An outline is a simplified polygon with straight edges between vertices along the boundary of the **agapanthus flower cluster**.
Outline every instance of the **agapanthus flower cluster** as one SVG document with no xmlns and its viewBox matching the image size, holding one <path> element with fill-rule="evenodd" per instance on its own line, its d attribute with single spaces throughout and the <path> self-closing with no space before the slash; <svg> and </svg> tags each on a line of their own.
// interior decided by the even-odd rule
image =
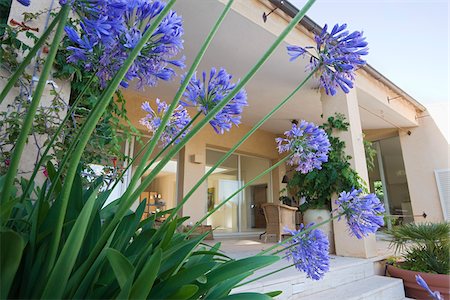
<svg viewBox="0 0 450 300">
<path fill-rule="evenodd" d="M 338 200 L 335 201 L 338 206 L 337 211 L 339 214 L 343 214 L 346 220 L 351 234 L 355 236 L 359 239 L 372 233 L 375 233 L 380 227 L 384 225 L 383 214 L 385 212 L 385 208 L 375 194 L 362 195 L 362 189 L 353 189 L 349 192 L 344 191 L 340 193 Z"/>
<path fill-rule="evenodd" d="M 320 84 L 328 95 L 335 95 L 339 87 L 347 94 L 353 86 L 354 74 L 357 68 L 367 63 L 360 57 L 368 54 L 367 42 L 366 42 L 362 32 L 356 31 L 352 32 L 346 31 L 347 25 L 342 25 L 336 24 L 329 34 L 327 31 L 328 28 L 326 24 L 320 34 L 315 36 L 316 45 L 315 50 L 316 53 L 311 55 L 310 62 L 310 70 L 317 69 L 317 73 L 319 77 Z M 288 46 L 287 49 L 292 61 L 293 60 L 309 52 L 306 50 L 314 47 L 310 47 Z"/>
<path fill-rule="evenodd" d="M 67 48 L 69 52 L 68 62 L 81 65 L 87 70 L 94 70 L 99 79 L 101 87 L 105 87 L 121 67 L 133 49 L 142 38 L 145 32 L 151 25 L 165 6 L 165 2 L 157 0 L 97 0 L 93 1 L 79 0 L 72 3 L 73 9 L 80 17 L 80 26 L 77 28 L 66 26 L 66 32 L 73 45 Z M 167 80 L 173 79 L 175 72 L 173 66 L 184 67 L 183 58 L 176 60 L 175 58 L 183 47 L 183 34 L 182 19 L 174 11 L 170 11 L 157 28 L 129 69 L 121 85 L 127 88 L 129 81 L 138 78 L 138 88 L 145 86 L 155 86 L 158 79 Z"/>
<path fill-rule="evenodd" d="M 302 223 L 299 230 L 293 230 L 285 229 L 286 233 L 296 236 L 290 241 L 290 245 L 295 245 L 288 249 L 287 254 L 287 259 L 290 260 L 292 259 L 297 269 L 306 273 L 309 278 L 316 280 L 320 280 L 329 269 L 329 242 L 325 233 L 318 229 L 314 229 L 309 231 L 305 230 L 314 225 L 313 223 L 312 223 L 305 227 Z"/>
<path fill-rule="evenodd" d="M 191 79 L 183 96 L 182 105 L 189 107 L 195 107 L 201 112 L 206 115 L 218 104 L 231 93 L 237 84 L 231 83 L 232 75 L 228 74 L 225 69 L 221 68 L 218 72 L 215 68 L 211 68 L 208 79 L 206 72 L 203 72 L 201 78 L 197 78 L 196 73 Z M 245 106 L 248 106 L 246 91 L 243 89 L 238 92 L 216 116 L 209 122 L 216 132 L 222 134 L 226 131 L 230 130 L 233 124 L 237 126 L 241 121 L 241 115 Z"/>
<path fill-rule="evenodd" d="M 184 130 L 184 131 L 178 138 L 177 135 L 181 133 L 189 123 L 191 119 L 188 113 L 185 108 L 180 105 L 175 109 L 166 126 L 161 136 L 160 140 L 162 146 L 166 146 L 172 141 L 174 140 L 174 144 L 178 143 L 189 131 L 189 129 Z M 169 106 L 166 102 L 156 99 L 156 111 L 150 106 L 149 102 L 144 102 L 141 107 L 147 114 L 147 115 L 140 120 L 140 124 L 144 125 L 153 136 L 160 126 L 163 117 L 168 110 Z M 177 137 L 176 141 L 174 139 Z"/>
<path fill-rule="evenodd" d="M 287 152 L 291 152 L 291 156 L 288 161 L 288 164 L 292 166 L 296 166 L 295 170 L 305 174 L 315 169 L 321 169 L 322 163 L 327 162 L 330 145 L 326 132 L 321 128 L 312 123 L 302 120 L 298 125 L 294 123 L 291 130 L 285 132 L 284 134 L 287 138 L 276 138 L 277 146 L 279 153 Z"/>
<path fill-rule="evenodd" d="M 431 298 L 435 300 L 442 300 L 444 299 L 441 295 L 439 291 L 432 291 L 429 287 L 425 280 L 419 275 L 415 275 L 416 280 L 417 284 L 427 291 Z"/>
</svg>

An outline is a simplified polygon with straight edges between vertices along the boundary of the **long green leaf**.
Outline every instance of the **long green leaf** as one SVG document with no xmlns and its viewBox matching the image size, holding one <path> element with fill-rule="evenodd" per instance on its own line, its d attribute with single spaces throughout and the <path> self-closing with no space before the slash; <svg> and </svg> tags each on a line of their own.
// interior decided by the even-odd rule
<svg viewBox="0 0 450 300">
<path fill-rule="evenodd" d="M 25 243 L 22 237 L 17 233 L 13 231 L 9 230 L 2 230 L 0 233 L 0 247 L 1 251 L 0 268 L 0 276 L 1 280 L 0 287 L 0 295 L 1 299 L 7 299 L 11 285 L 16 274 L 18 268 L 20 264 Z"/>
<path fill-rule="evenodd" d="M 250 292 L 245 292 L 247 293 L 243 293 L 233 294 L 222 298 L 220 299 L 233 300 L 266 300 L 271 299 L 273 298 L 265 294 L 256 293 Z"/>
<path fill-rule="evenodd" d="M 146 299 L 152 288 L 160 268 L 162 257 L 162 253 L 161 249 L 157 249 L 150 258 L 145 265 L 143 269 L 136 279 L 132 287 L 130 295 L 130 299 Z"/>
<path fill-rule="evenodd" d="M 77 257 L 82 246 L 82 243 L 85 236 L 88 225 L 100 186 L 98 186 L 88 199 L 76 221 L 70 233 L 52 272 L 51 273 L 47 284 L 43 294 L 43 298 L 57 299 L 62 297 Z"/>
<path fill-rule="evenodd" d="M 106 251 L 106 256 L 110 263 L 115 275 L 121 289 L 123 289 L 128 280 L 134 273 L 134 268 L 126 257 L 122 255 L 119 251 L 118 251 L 109 247 Z"/>
<path fill-rule="evenodd" d="M 155 287 L 155 293 L 150 294 L 150 298 L 155 299 L 164 299 L 170 296 L 176 290 L 187 284 L 194 283 L 200 277 L 205 274 L 210 270 L 214 268 L 217 263 L 213 262 L 207 262 L 209 263 L 197 264 L 190 268 L 186 268 L 182 270 L 173 276 L 166 280 L 162 281 Z"/>
<path fill-rule="evenodd" d="M 208 275 L 208 281 L 206 286 L 211 287 L 223 281 L 231 278 L 235 276 L 239 276 L 243 273 L 253 270 L 253 271 L 266 266 L 274 263 L 281 258 L 278 256 L 261 256 L 257 257 L 250 257 L 230 262 L 223 265 L 211 271 Z"/>
<path fill-rule="evenodd" d="M 205 299 L 218 299 L 227 296 L 234 287 L 240 282 L 244 279 L 253 274 L 253 271 L 247 271 L 249 272 L 245 272 L 240 275 L 233 277 L 218 284 L 212 288 L 211 288 L 209 292 L 206 296 Z"/>
<path fill-rule="evenodd" d="M 188 299 L 189 299 L 197 292 L 199 288 L 197 285 L 193 284 L 189 284 L 183 286 L 170 296 L 165 299 L 183 300 Z"/>
</svg>

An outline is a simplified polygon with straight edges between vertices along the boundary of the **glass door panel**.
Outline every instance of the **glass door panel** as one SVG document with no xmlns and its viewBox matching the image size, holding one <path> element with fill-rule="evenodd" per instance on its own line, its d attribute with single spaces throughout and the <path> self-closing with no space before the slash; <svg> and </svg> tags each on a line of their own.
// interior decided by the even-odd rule
<svg viewBox="0 0 450 300">
<path fill-rule="evenodd" d="M 207 199 L 208 211 L 210 211 L 219 205 L 222 201 L 226 199 L 240 187 L 238 156 L 236 155 L 231 155 L 228 159 L 221 164 L 208 178 L 208 195 Z M 230 233 L 239 231 L 238 215 L 239 211 L 240 194 L 238 194 L 220 208 L 212 215 L 207 220 L 207 224 L 212 226 L 216 232 Z M 207 149 L 206 154 L 206 166 L 205 173 L 225 154 L 221 152 Z"/>
<path fill-rule="evenodd" d="M 270 183 L 270 174 L 267 174 L 245 189 L 243 193 L 240 218 L 241 227 L 241 231 L 260 231 L 266 229 L 266 223 L 262 207 L 263 203 L 271 202 Z M 270 161 L 266 159 L 241 155 L 240 160 L 241 179 L 244 185 L 245 184 L 270 167 Z"/>
</svg>

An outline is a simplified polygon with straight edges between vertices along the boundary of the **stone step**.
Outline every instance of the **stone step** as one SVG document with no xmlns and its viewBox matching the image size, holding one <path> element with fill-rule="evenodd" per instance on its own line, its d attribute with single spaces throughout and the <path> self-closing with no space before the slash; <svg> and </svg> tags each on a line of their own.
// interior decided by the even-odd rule
<svg viewBox="0 0 450 300">
<path fill-rule="evenodd" d="M 402 280 L 394 278 L 375 275 L 368 278 L 356 281 L 330 289 L 318 293 L 307 295 L 299 294 L 295 294 L 289 299 L 308 300 L 320 300 L 324 299 L 331 300 L 335 299 L 338 300 L 387 300 L 385 299 L 394 300 L 403 300 L 405 297 Z"/>
<path fill-rule="evenodd" d="M 372 261 L 363 259 L 332 256 L 330 263 L 330 271 L 326 274 L 322 280 L 317 281 L 306 278 L 305 274 L 293 268 L 290 268 L 236 289 L 232 292 L 267 292 L 279 290 L 284 292 L 276 299 L 288 299 L 294 295 L 299 294 L 305 296 L 334 288 L 367 278 L 374 276 L 374 266 Z M 255 273 L 250 279 L 265 274 L 289 264 L 285 261 L 281 261 Z"/>
</svg>

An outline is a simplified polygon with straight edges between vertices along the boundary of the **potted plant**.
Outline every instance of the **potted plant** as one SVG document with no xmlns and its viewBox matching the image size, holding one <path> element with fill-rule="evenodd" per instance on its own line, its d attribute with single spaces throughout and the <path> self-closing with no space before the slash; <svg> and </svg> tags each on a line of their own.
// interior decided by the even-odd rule
<svg viewBox="0 0 450 300">
<path fill-rule="evenodd" d="M 395 227 L 388 232 L 392 235 L 392 244 L 395 248 L 396 252 L 400 254 L 400 259 L 396 259 L 388 265 L 388 271 L 390 276 L 403 279 L 406 296 L 419 299 L 430 299 L 427 292 L 416 283 L 416 275 L 420 275 L 428 284 L 431 290 L 440 292 L 441 296 L 445 299 L 449 299 L 450 283 L 450 255 L 450 223 L 425 223 L 417 224 L 411 223 Z"/>
<path fill-rule="evenodd" d="M 303 223 L 306 225 L 313 222 L 318 223 L 330 218 L 331 202 L 333 195 L 338 193 L 343 190 L 350 190 L 353 188 L 363 188 L 363 183 L 356 171 L 352 169 L 349 160 L 352 158 L 345 153 L 345 142 L 334 134 L 338 131 L 348 131 L 349 124 L 346 120 L 344 115 L 340 114 L 335 114 L 335 116 L 329 116 L 327 122 L 320 126 L 327 133 L 331 147 L 328 156 L 328 161 L 322 164 L 322 168 L 314 170 L 308 173 L 294 172 L 292 178 L 288 181 L 287 188 L 290 194 L 299 199 L 300 209 L 303 215 Z M 326 231 L 332 244 L 333 231 L 331 222 L 321 229 Z M 371 152 L 365 151 L 374 155 L 373 151 Z M 329 250 L 333 251 L 332 246 Z"/>
</svg>

